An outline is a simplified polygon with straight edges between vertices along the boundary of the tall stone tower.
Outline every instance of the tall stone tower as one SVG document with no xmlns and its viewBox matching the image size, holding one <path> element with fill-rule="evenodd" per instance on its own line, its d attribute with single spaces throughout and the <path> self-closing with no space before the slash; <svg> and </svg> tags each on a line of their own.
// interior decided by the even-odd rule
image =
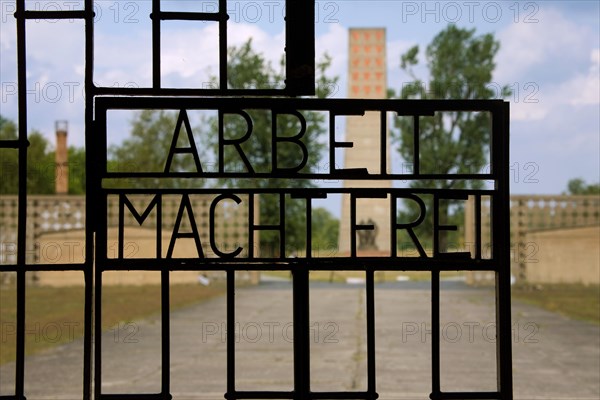
<svg viewBox="0 0 600 400">
<path fill-rule="evenodd" d="M 387 91 L 386 37 L 384 28 L 354 28 L 349 30 L 349 52 L 348 89 L 349 97 L 366 99 L 385 98 Z M 346 132 L 345 142 L 353 142 L 353 148 L 345 149 L 344 168 L 367 168 L 370 174 L 383 172 L 380 168 L 380 113 L 365 113 L 364 116 L 346 117 Z M 361 231 L 356 240 L 358 255 L 390 255 L 390 206 L 389 199 L 357 199 L 357 209 L 356 224 L 376 225 L 373 231 Z M 350 196 L 343 196 L 339 244 L 339 255 L 349 255 L 351 239 L 350 232 Z M 392 187 L 391 181 L 353 181 L 345 180 L 344 187 L 377 187 L 388 188 Z M 389 141 L 387 131 L 384 140 Z M 390 166 L 389 156 L 386 165 Z"/>
<path fill-rule="evenodd" d="M 55 194 L 67 194 L 68 192 L 69 177 L 68 158 L 67 133 L 68 129 L 68 121 L 56 121 L 55 125 L 56 137 L 55 168 Z"/>
</svg>

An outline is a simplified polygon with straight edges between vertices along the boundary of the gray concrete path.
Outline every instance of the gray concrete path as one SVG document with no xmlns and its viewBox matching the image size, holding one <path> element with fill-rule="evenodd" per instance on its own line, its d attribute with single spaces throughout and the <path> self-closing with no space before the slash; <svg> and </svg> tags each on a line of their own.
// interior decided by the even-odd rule
<svg viewBox="0 0 600 400">
<path fill-rule="evenodd" d="M 600 330 L 598 326 L 573 320 L 516 302 L 513 306 L 513 345 L 514 391 L 516 399 L 567 399 L 594 400 L 600 398 Z M 430 391 L 431 371 L 430 294 L 428 282 L 400 282 L 376 287 L 376 328 L 377 387 L 381 400 L 427 399 Z M 238 390 L 293 390 L 292 306 L 291 285 L 286 282 L 272 282 L 236 291 L 236 384 Z M 311 384 L 313 390 L 365 390 L 366 386 L 365 296 L 363 286 L 316 283 L 311 285 Z M 442 282 L 442 316 L 442 390 L 495 390 L 495 351 L 494 298 L 491 290 L 470 288 L 459 282 Z M 172 314 L 171 385 L 174 399 L 222 399 L 226 388 L 226 355 L 225 296 Z M 103 337 L 103 393 L 152 393 L 160 390 L 160 321 L 158 317 L 126 324 L 105 333 Z M 26 359 L 27 399 L 76 399 L 81 397 L 82 342 L 75 342 Z M 8 364 L 0 368 L 0 395 L 11 394 L 14 380 L 14 365 Z"/>
</svg>

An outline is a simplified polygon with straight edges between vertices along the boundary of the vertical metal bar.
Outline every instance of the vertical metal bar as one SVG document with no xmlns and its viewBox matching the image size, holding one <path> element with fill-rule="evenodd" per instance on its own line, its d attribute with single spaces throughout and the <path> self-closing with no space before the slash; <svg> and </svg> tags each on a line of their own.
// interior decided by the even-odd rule
<svg viewBox="0 0 600 400">
<path fill-rule="evenodd" d="M 432 393 L 430 397 L 433 400 L 439 398 L 441 389 L 441 381 L 440 377 L 441 373 L 440 358 L 440 276 L 439 270 L 432 270 L 431 273 L 431 322 L 432 344 L 432 352 L 431 356 L 432 362 Z M 437 195 L 434 195 L 433 216 L 433 220 L 434 227 L 439 226 L 439 199 Z M 439 245 L 439 231 L 434 228 L 433 239 L 433 249 L 435 258 Z"/>
<path fill-rule="evenodd" d="M 380 173 L 383 175 L 387 175 L 387 114 L 385 111 L 381 111 L 380 114 Z"/>
<path fill-rule="evenodd" d="M 439 397 L 441 385 L 441 381 L 440 376 L 441 374 L 440 359 L 440 286 L 439 271 L 435 270 L 431 272 L 431 284 L 432 318 L 431 322 L 432 344 L 432 394 L 431 399 L 435 399 Z"/>
<path fill-rule="evenodd" d="M 101 381 L 102 349 L 102 326 L 101 328 L 102 320 L 102 271 L 96 264 L 95 277 L 95 291 L 94 304 L 95 310 L 94 321 L 95 319 L 94 328 L 94 375 L 94 399 L 101 399 L 102 379 Z"/>
<path fill-rule="evenodd" d="M 163 269 L 161 272 L 161 347 L 161 387 L 163 398 L 169 398 L 170 392 L 170 297 L 170 282 L 169 275 L 170 273 L 168 269 Z M 156 240 L 161 241 L 160 237 Z"/>
<path fill-rule="evenodd" d="M 250 259 L 254 258 L 254 247 L 259 244 L 255 242 L 254 230 L 255 222 L 255 216 L 254 212 L 255 208 L 254 194 L 249 192 L 248 197 L 248 216 L 249 220 L 248 227 L 248 242 L 249 240 L 248 248 L 249 246 L 248 252 L 248 256 Z"/>
<path fill-rule="evenodd" d="M 94 277 L 94 232 L 96 232 L 96 225 L 93 216 L 97 209 L 94 204 L 97 199 L 95 192 L 96 181 L 92 174 L 94 170 L 93 150 L 93 121 L 94 87 L 93 79 L 94 63 L 94 15 L 93 0 L 85 0 L 84 4 L 85 18 L 85 75 L 84 80 L 85 102 L 84 118 L 85 126 L 86 172 L 86 191 L 85 195 L 86 207 L 85 267 L 84 272 L 85 287 L 84 292 L 84 345 L 83 396 L 84 400 L 92 399 L 92 383 L 93 359 L 92 355 L 93 341 L 93 323 L 94 307 L 93 303 Z M 90 186 L 94 187 L 94 190 L 90 190 Z"/>
<path fill-rule="evenodd" d="M 494 197 L 492 199 L 492 212 L 493 258 L 496 262 L 496 320 L 498 336 L 496 344 L 498 389 L 503 400 L 511 400 L 513 396 L 512 370 L 511 295 L 510 278 L 511 274 L 510 261 L 510 224 L 509 165 L 509 102 L 503 102 L 493 115 L 492 137 L 492 170 L 496 184 Z"/>
<path fill-rule="evenodd" d="M 157 200 L 156 222 L 157 226 L 156 235 L 157 239 L 156 252 L 156 258 L 161 260 L 162 256 L 162 210 L 163 196 L 160 194 Z"/>
<path fill-rule="evenodd" d="M 350 253 L 351 257 L 357 257 L 356 230 L 356 198 L 354 194 L 350 193 L 350 232 L 351 236 L 350 241 Z"/>
<path fill-rule="evenodd" d="M 419 133 L 420 129 L 420 124 L 419 115 L 414 115 L 413 118 L 413 175 L 420 175 L 420 137 Z"/>
<path fill-rule="evenodd" d="M 292 95 L 315 95 L 315 0 L 289 0 L 285 2 L 286 12 L 286 85 L 287 94 Z"/>
<path fill-rule="evenodd" d="M 17 241 L 18 245 L 17 256 L 17 264 L 20 268 L 17 272 L 16 300 L 17 304 L 16 319 L 16 341 L 15 392 L 16 398 L 24 398 L 24 378 L 25 326 L 26 276 L 26 250 L 27 242 L 26 233 L 27 211 L 27 146 L 29 145 L 27 135 L 27 111 L 26 42 L 25 0 L 17 0 L 16 24 L 17 36 L 18 103 L 18 138 L 19 142 L 18 153 L 18 173 L 19 177 L 18 186 L 18 212 Z"/>
<path fill-rule="evenodd" d="M 330 145 L 329 152 L 329 173 L 332 174 L 335 170 L 335 146 L 332 145 L 335 143 L 335 120 L 336 114 L 330 110 L 328 114 L 329 118 L 329 147 Z"/>
<path fill-rule="evenodd" d="M 306 231 L 306 253 L 305 258 L 312 258 L 312 202 L 310 196 L 306 200 L 306 222 L 307 226 Z"/>
<path fill-rule="evenodd" d="M 392 259 L 397 257 L 397 231 L 396 227 L 397 221 L 397 197 L 391 194 L 391 206 L 390 221 L 391 233 L 390 231 L 391 237 L 390 242 L 391 255 Z"/>
<path fill-rule="evenodd" d="M 118 195 L 118 226 L 117 228 L 118 232 L 117 247 L 118 259 L 122 260 L 124 257 L 124 216 L 125 200 L 126 196 L 123 192 Z"/>
<path fill-rule="evenodd" d="M 369 399 L 376 399 L 376 362 L 375 329 L 375 310 L 374 287 L 374 270 L 370 267 L 366 272 L 366 306 L 367 328 L 367 390 Z"/>
<path fill-rule="evenodd" d="M 92 398 L 92 349 L 93 343 L 92 336 L 93 314 L 93 289 L 94 285 L 92 265 L 93 265 L 93 248 L 89 250 L 86 247 L 86 266 L 84 272 L 84 282 L 85 286 L 84 297 L 84 347 L 83 384 L 83 399 L 88 400 Z M 86 227 L 86 231 L 91 230 L 91 228 Z"/>
<path fill-rule="evenodd" d="M 218 149 L 217 153 L 218 171 L 222 175 L 225 171 L 224 164 L 225 166 L 224 157 L 224 116 L 223 110 L 219 109 L 217 119 L 218 117 L 217 127 L 218 125 Z"/>
<path fill-rule="evenodd" d="M 228 81 L 227 66 L 228 56 L 227 52 L 228 48 L 227 27 L 227 22 L 229 17 L 227 14 L 227 0 L 219 0 L 219 89 L 222 91 L 226 91 L 228 87 Z"/>
<path fill-rule="evenodd" d="M 476 194 L 474 198 L 475 204 L 474 210 L 475 216 L 474 220 L 475 222 L 475 259 L 480 260 L 482 256 L 482 235 L 481 228 L 482 224 L 481 211 L 481 194 Z"/>
<path fill-rule="evenodd" d="M 16 341 L 16 362 L 15 371 L 16 375 L 15 384 L 15 394 L 18 399 L 24 398 L 24 370 L 25 326 L 25 322 L 26 278 L 26 274 L 25 270 L 19 270 L 17 273 L 17 290 L 16 294 L 17 300 L 17 323 L 16 330 L 17 334 Z M 18 265 L 25 267 L 25 264 L 18 263 Z"/>
<path fill-rule="evenodd" d="M 309 314 L 309 269 L 304 265 L 300 265 L 292 271 L 293 275 L 293 331 L 294 339 L 293 343 L 294 361 L 294 400 L 305 400 L 309 398 L 310 386 L 310 351 Z"/>
<path fill-rule="evenodd" d="M 106 158 L 107 152 L 107 113 L 106 109 L 94 110 L 94 97 L 87 92 L 86 99 L 86 122 L 91 122 L 94 115 L 96 119 L 91 126 L 86 126 L 86 145 L 89 150 L 86 155 L 86 184 L 90 186 L 86 187 L 86 224 L 95 232 L 95 239 L 90 237 L 86 238 L 93 250 L 94 262 L 94 324 L 93 328 L 94 336 L 94 371 L 94 399 L 100 399 L 102 386 L 101 376 L 102 358 L 102 276 L 104 264 L 107 257 L 108 197 L 107 193 L 101 193 L 102 180 L 107 172 L 107 162 Z M 93 82 L 87 82 L 93 77 L 86 75 L 86 87 L 91 88 L 93 94 Z"/>
<path fill-rule="evenodd" d="M 161 35 L 160 4 L 160 0 L 152 0 L 152 66 L 153 88 L 156 89 L 160 89 L 161 85 Z"/>
<path fill-rule="evenodd" d="M 103 262 L 106 258 L 108 253 L 107 250 L 108 205 L 109 199 L 107 194 L 101 191 L 102 180 L 107 172 L 107 138 L 106 136 L 107 126 L 106 122 L 107 114 L 106 110 L 93 110 L 93 100 L 92 96 L 88 96 L 92 101 L 86 108 L 86 113 L 89 113 L 90 122 L 95 112 L 96 121 L 94 121 L 92 126 L 88 128 L 88 137 L 86 137 L 86 144 L 88 148 L 93 150 L 87 152 L 86 159 L 87 166 L 86 170 L 87 178 L 86 198 L 87 204 L 86 210 L 87 214 L 86 224 L 91 225 L 96 236 L 96 240 L 91 240 L 94 253 L 95 269 L 97 270 L 104 266 Z"/>
<path fill-rule="evenodd" d="M 277 171 L 278 158 L 277 149 L 277 119 L 278 113 L 274 110 L 272 110 L 271 125 L 271 153 L 272 157 L 271 166 L 271 171 Z"/>
<path fill-rule="evenodd" d="M 285 193 L 280 193 L 279 198 L 279 229 L 280 233 L 279 248 L 279 258 L 286 258 L 285 250 L 285 246 L 286 242 L 285 237 L 285 197 L 286 197 Z"/>
<path fill-rule="evenodd" d="M 235 315 L 235 270 L 229 269 L 226 274 L 227 278 L 227 289 L 226 293 L 227 297 L 227 334 L 226 338 L 227 342 L 227 393 L 225 397 L 228 399 L 233 399 L 235 394 Z"/>
</svg>

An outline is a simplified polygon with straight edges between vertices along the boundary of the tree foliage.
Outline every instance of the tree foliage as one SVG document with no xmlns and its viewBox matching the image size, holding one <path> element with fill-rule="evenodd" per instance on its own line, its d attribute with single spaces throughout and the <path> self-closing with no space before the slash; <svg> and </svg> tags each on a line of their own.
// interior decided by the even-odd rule
<svg viewBox="0 0 600 400">
<path fill-rule="evenodd" d="M 0 148 L 0 176 L 2 180 L 0 187 L 0 194 L 16 194 L 18 190 L 18 150 L 12 149 Z M 13 140 L 17 139 L 17 129 L 15 123 L 0 116 L 0 140 Z"/>
<path fill-rule="evenodd" d="M 81 147 L 69 146 L 68 151 L 69 181 L 69 194 L 77 195 L 81 195 L 85 194 L 86 186 L 86 154 L 85 149 Z"/>
<path fill-rule="evenodd" d="M 131 128 L 130 135 L 119 145 L 114 144 L 110 146 L 108 169 L 112 171 L 125 172 L 165 172 L 166 162 L 173 141 L 179 113 L 167 110 L 143 110 L 137 114 L 131 122 Z M 196 169 L 193 158 L 191 154 L 185 154 L 174 157 L 169 168 L 169 172 L 180 171 L 195 171 Z M 186 188 L 198 183 L 186 179 L 175 178 L 160 180 L 160 187 L 167 188 Z M 187 131 L 188 127 L 182 124 L 177 143 L 178 147 L 190 147 Z M 153 183 L 146 180 L 135 179 L 127 183 L 131 187 L 146 187 Z M 189 134 L 193 136 L 199 129 L 193 130 Z M 199 139 L 195 137 L 194 142 Z"/>
<path fill-rule="evenodd" d="M 491 84 L 495 64 L 494 60 L 501 44 L 494 39 L 493 34 L 475 35 L 475 30 L 463 29 L 450 25 L 436 35 L 425 51 L 425 61 L 429 75 L 426 81 L 417 77 L 415 69 L 419 64 L 420 47 L 414 46 L 401 56 L 400 68 L 412 78 L 412 82 L 403 86 L 396 96 L 402 99 L 491 99 L 499 96 L 504 97 L 510 95 L 509 86 L 503 86 L 500 93 L 496 93 Z M 419 117 L 419 164 L 421 173 L 438 174 L 461 173 L 477 173 L 485 170 L 489 161 L 491 126 L 491 118 L 487 112 L 438 112 L 433 116 Z M 414 160 L 413 119 L 409 118 L 396 118 L 393 138 L 404 161 L 410 163 Z M 448 180 L 418 181 L 419 187 L 424 187 L 450 189 L 479 188 L 483 187 L 483 182 L 479 180 Z M 454 207 L 451 203 L 440 206 L 440 222 L 446 223 L 451 210 L 457 210 L 456 216 L 462 215 L 461 207 Z M 419 212 L 414 202 L 407 202 L 404 220 L 415 220 Z M 433 230 L 431 212 L 424 222 L 424 234 L 430 237 Z M 433 209 L 430 198 L 427 205 L 427 210 Z M 440 241 L 445 242 L 444 238 L 440 237 Z"/>
<path fill-rule="evenodd" d="M 575 178 L 568 181 L 567 187 L 567 193 L 571 195 L 600 195 L 600 183 L 592 184 L 587 184 L 583 179 L 579 178 Z"/>
<path fill-rule="evenodd" d="M 297 145 L 289 143 L 278 146 L 276 155 L 272 154 L 272 112 L 263 110 L 249 110 L 248 114 L 252 120 L 253 128 L 251 136 L 240 145 L 247 159 L 247 164 L 232 145 L 226 147 L 223 161 L 226 171 L 247 171 L 249 166 L 256 172 L 266 172 L 272 170 L 272 158 L 277 157 L 280 168 L 291 168 L 299 165 L 303 156 Z M 228 87 L 233 88 L 256 87 L 260 88 L 276 86 L 284 82 L 284 73 L 276 71 L 266 59 L 252 48 L 252 39 L 241 46 L 229 49 L 229 62 L 227 67 Z M 306 132 L 301 140 L 308 152 L 308 162 L 299 172 L 316 172 L 325 146 L 321 138 L 327 131 L 324 114 L 304 110 L 302 114 L 306 120 Z M 304 218 L 305 200 L 296 200 L 286 199 L 285 210 L 286 244 L 291 245 L 285 252 L 290 253 L 305 246 L 305 236 L 306 222 Z M 314 187 L 315 183 L 309 180 L 253 179 L 238 179 L 234 180 L 223 180 L 219 183 L 226 187 L 278 188 L 283 187 L 292 187 L 301 188 Z M 316 95 L 320 98 L 327 97 L 337 82 L 337 78 L 330 78 L 325 75 L 331 61 L 326 55 L 317 65 Z M 279 224 L 279 200 L 276 196 L 265 195 L 260 197 L 260 224 Z M 240 115 L 227 115 L 224 121 L 224 133 L 226 139 L 240 138 L 247 130 L 247 123 Z M 298 117 L 291 115 L 278 115 L 276 122 L 277 135 L 281 137 L 290 137 L 298 134 L 300 127 Z M 277 233 L 264 230 L 261 234 L 261 253 L 266 254 L 275 254 L 280 239 Z M 218 137 L 214 134 L 203 134 L 207 148 L 211 149 L 216 154 L 218 150 Z M 218 122 L 217 117 L 211 117 L 207 122 L 211 132 L 217 132 Z M 284 66 L 282 61 L 280 66 L 282 71 Z M 215 84 L 218 79 L 212 78 Z"/>
<path fill-rule="evenodd" d="M 164 172 L 165 160 L 172 144 L 179 113 L 157 110 L 145 110 L 138 114 L 132 122 L 131 136 L 119 145 L 113 145 L 109 150 L 110 156 L 109 169 L 126 172 L 143 171 Z M 267 172 L 272 169 L 272 112 L 263 110 L 245 110 L 252 123 L 252 134 L 240 145 L 246 159 L 242 158 L 235 146 L 225 146 L 223 160 L 225 172 L 244 171 Z M 260 88 L 281 86 L 284 81 L 284 63 L 280 64 L 281 71 L 277 71 L 262 55 L 254 50 L 250 39 L 241 46 L 228 49 L 227 82 L 228 88 Z M 216 171 L 215 165 L 219 152 L 218 133 L 219 117 L 213 113 L 203 115 L 199 124 L 193 127 L 193 140 L 197 147 L 203 170 Z M 205 184 L 231 188 L 269 188 L 292 187 L 303 188 L 315 186 L 314 182 L 308 180 L 246 179 L 224 179 L 210 183 L 187 179 L 166 179 L 160 181 L 160 187 L 187 187 Z M 309 154 L 308 160 L 301 172 L 317 171 L 324 147 L 321 136 L 326 133 L 325 114 L 303 110 L 302 114 L 306 121 L 306 132 L 301 139 Z M 287 198 L 285 208 L 286 244 L 291 245 L 286 251 L 289 255 L 305 245 L 305 225 L 304 210 L 306 200 Z M 298 145 L 293 143 L 279 143 L 276 156 L 279 168 L 291 168 L 299 165 L 302 160 L 302 153 Z M 226 113 L 223 122 L 225 140 L 239 139 L 248 131 L 248 123 L 242 114 Z M 260 225 L 279 224 L 279 199 L 275 196 L 260 195 Z M 337 83 L 337 78 L 328 78 L 325 73 L 331 61 L 326 55 L 317 65 L 316 97 L 326 97 Z M 275 122 L 278 137 L 289 137 L 297 135 L 300 130 L 300 123 L 296 115 L 280 114 Z M 194 171 L 198 169 L 191 154 L 178 154 L 173 159 L 169 171 Z M 261 250 L 264 255 L 275 254 L 280 238 L 273 231 L 262 231 L 261 236 Z M 179 135 L 180 147 L 191 146 L 182 130 Z M 148 185 L 147 181 L 138 180 L 130 182 L 133 186 Z M 218 79 L 213 76 L 212 85 L 218 85 Z"/>
<path fill-rule="evenodd" d="M 332 255 L 331 253 L 336 250 L 338 246 L 339 231 L 340 221 L 326 209 L 321 207 L 313 209 L 311 221 L 312 231 L 312 250 L 317 253 L 317 256 L 325 256 Z"/>
<path fill-rule="evenodd" d="M 27 152 L 27 193 L 32 194 L 55 194 L 56 165 L 54 148 L 40 132 L 33 130 L 28 136 L 29 146 Z M 17 194 L 19 182 L 18 175 L 19 162 L 17 149 L 10 149 L 2 148 L 0 152 L 0 174 L 2 181 L 0 185 L 0 194 Z M 69 169 L 73 169 L 70 164 L 82 165 L 83 171 L 78 170 L 78 178 L 74 179 L 74 174 L 70 174 L 69 183 L 69 194 L 82 194 L 85 190 L 85 154 L 82 148 L 69 147 Z M 18 139 L 17 125 L 12 121 L 0 116 L 0 140 L 14 140 Z"/>
</svg>

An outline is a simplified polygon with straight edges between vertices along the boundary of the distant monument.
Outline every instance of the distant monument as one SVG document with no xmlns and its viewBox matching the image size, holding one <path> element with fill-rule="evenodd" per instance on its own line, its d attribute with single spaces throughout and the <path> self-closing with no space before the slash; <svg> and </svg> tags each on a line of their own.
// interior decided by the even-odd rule
<svg viewBox="0 0 600 400">
<path fill-rule="evenodd" d="M 349 44 L 348 97 L 365 99 L 386 98 L 387 92 L 386 40 L 385 28 L 351 28 L 349 32 Z M 354 146 L 345 150 L 344 168 L 367 168 L 370 173 L 380 172 L 380 113 L 365 113 L 364 116 L 347 117 L 345 142 L 352 142 Z M 357 199 L 356 225 L 371 225 L 374 229 L 357 231 L 357 254 L 390 255 L 390 199 Z M 350 251 L 350 196 L 344 196 L 342 204 L 342 215 L 340 228 L 339 249 L 340 255 L 348 255 Z M 344 187 L 376 187 L 387 188 L 393 187 L 391 181 L 358 181 L 344 180 Z M 386 132 L 385 141 L 389 140 Z"/>
<path fill-rule="evenodd" d="M 67 141 L 68 121 L 56 121 L 55 125 L 56 137 L 55 166 L 55 194 L 68 194 L 69 182 L 68 151 Z"/>
</svg>

